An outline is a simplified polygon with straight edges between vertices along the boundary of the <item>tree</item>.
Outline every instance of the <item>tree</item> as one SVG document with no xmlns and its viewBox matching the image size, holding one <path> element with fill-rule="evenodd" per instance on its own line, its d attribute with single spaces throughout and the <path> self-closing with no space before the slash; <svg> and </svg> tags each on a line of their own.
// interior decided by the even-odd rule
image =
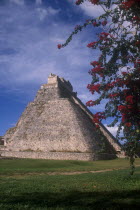
<svg viewBox="0 0 140 210">
<path fill-rule="evenodd" d="M 93 120 L 97 127 L 101 120 L 109 117 L 113 118 L 112 123 L 108 126 L 113 126 L 118 125 L 117 139 L 125 140 L 125 149 L 127 154 L 130 158 L 131 172 L 131 176 L 134 172 L 134 161 L 137 150 L 139 148 L 140 138 L 140 0 L 87 0 L 92 4 L 91 6 L 97 5 L 103 8 L 104 12 L 101 16 L 89 20 L 82 25 L 78 25 L 69 37 L 64 44 L 58 44 L 59 49 L 66 46 L 71 41 L 73 36 L 89 25 L 92 27 L 99 27 L 103 26 L 105 31 L 103 31 L 97 35 L 97 40 L 91 40 L 92 42 L 87 45 L 88 48 L 93 49 L 99 49 L 101 53 L 99 58 L 97 60 L 90 63 L 92 68 L 89 72 L 92 78 L 91 84 L 88 84 L 87 87 L 92 94 L 98 93 L 99 97 L 95 100 L 91 100 L 87 102 L 87 106 L 94 106 L 100 104 L 103 99 L 107 99 L 107 101 L 104 112 L 98 112 L 93 115 Z M 82 4 L 85 0 L 77 0 L 76 5 Z M 119 135 L 122 128 L 123 132 L 123 137 Z"/>
</svg>

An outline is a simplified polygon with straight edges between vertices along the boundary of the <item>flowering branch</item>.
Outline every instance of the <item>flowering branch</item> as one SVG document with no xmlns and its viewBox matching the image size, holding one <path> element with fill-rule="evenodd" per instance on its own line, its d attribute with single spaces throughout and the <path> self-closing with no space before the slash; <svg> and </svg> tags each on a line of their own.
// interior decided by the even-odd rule
<svg viewBox="0 0 140 210">
<path fill-rule="evenodd" d="M 93 27 L 106 27 L 106 31 L 98 34 L 97 39 L 87 44 L 87 47 L 93 50 L 98 48 L 101 53 L 100 57 L 96 60 L 91 62 L 92 69 L 89 72 L 92 78 L 92 83 L 87 85 L 88 90 L 93 94 L 98 93 L 99 97 L 95 100 L 91 100 L 87 102 L 86 106 L 94 106 L 100 104 L 103 99 L 109 100 L 106 104 L 104 112 L 98 112 L 93 115 L 93 121 L 97 127 L 101 120 L 110 117 L 114 117 L 113 122 L 109 125 L 113 126 L 119 122 L 117 138 L 121 139 L 125 139 L 126 141 L 125 147 L 126 153 L 130 158 L 131 168 L 132 166 L 131 175 L 134 171 L 134 158 L 136 154 L 137 148 L 140 143 L 140 0 L 109 0 L 105 1 L 97 0 L 88 0 L 93 6 L 97 5 L 102 7 L 105 13 L 97 18 L 89 20 L 81 26 L 80 25 L 76 26 L 74 30 L 64 44 L 58 44 L 59 49 L 66 46 L 71 41 L 73 36 L 89 25 Z M 77 0 L 76 5 L 82 4 L 85 0 Z M 122 128 L 123 128 L 123 137 L 119 135 Z"/>
</svg>

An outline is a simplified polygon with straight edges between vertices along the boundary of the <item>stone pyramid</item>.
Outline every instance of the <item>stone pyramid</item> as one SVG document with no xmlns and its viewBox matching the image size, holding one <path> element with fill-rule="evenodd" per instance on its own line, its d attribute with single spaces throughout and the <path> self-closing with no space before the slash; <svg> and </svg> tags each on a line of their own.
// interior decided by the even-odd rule
<svg viewBox="0 0 140 210">
<path fill-rule="evenodd" d="M 41 86 L 33 102 L 29 103 L 25 110 L 21 116 L 15 127 L 9 129 L 4 136 L 4 147 L 0 152 L 2 156 L 25 158 L 61 159 L 86 160 L 107 159 L 111 159 L 123 155 L 120 144 L 116 140 L 102 124 L 100 125 L 100 129 L 96 129 L 95 125 L 92 121 L 92 114 L 78 98 L 76 93 L 73 92 L 73 88 L 69 81 L 67 81 L 53 74 L 48 77 L 48 83 Z"/>
</svg>

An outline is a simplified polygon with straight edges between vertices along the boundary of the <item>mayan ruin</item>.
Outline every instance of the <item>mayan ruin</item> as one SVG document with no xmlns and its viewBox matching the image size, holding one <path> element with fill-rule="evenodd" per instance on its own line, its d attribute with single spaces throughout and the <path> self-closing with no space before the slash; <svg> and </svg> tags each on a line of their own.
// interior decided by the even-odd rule
<svg viewBox="0 0 140 210">
<path fill-rule="evenodd" d="M 118 157 L 125 157 L 121 150 L 121 146 L 108 130 L 101 124 L 99 131 L 92 122 L 92 114 L 82 102 L 78 99 L 77 94 L 73 92 L 73 88 L 70 82 L 53 74 L 48 77 L 48 83 L 41 86 L 33 102 L 29 103 L 25 110 L 21 116 L 15 127 L 10 128 L 3 137 L 4 145 L 0 145 L 0 152 L 1 156 L 6 157 L 28 158 L 72 160 L 87 160 L 110 159 Z"/>
</svg>

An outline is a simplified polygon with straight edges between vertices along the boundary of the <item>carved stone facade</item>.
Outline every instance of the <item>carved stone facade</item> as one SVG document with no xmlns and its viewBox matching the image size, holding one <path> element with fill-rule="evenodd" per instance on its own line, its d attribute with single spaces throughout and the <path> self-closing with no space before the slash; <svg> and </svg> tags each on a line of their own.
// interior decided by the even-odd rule
<svg viewBox="0 0 140 210">
<path fill-rule="evenodd" d="M 67 81 L 55 75 L 51 74 L 48 79 L 48 84 L 42 85 L 35 98 L 33 102 L 29 103 L 25 110 L 21 116 L 15 127 L 9 129 L 6 133 L 4 137 L 4 143 L 5 147 L 0 151 L 2 157 L 3 156 L 25 158 L 61 159 L 85 160 L 106 159 L 110 159 L 114 158 L 118 156 L 124 156 L 123 152 L 121 152 L 121 146 L 116 140 L 107 130 L 101 123 L 100 128 L 98 131 L 92 121 L 92 114 L 77 97 L 77 94 L 73 92 L 73 88 L 69 81 Z"/>
</svg>

